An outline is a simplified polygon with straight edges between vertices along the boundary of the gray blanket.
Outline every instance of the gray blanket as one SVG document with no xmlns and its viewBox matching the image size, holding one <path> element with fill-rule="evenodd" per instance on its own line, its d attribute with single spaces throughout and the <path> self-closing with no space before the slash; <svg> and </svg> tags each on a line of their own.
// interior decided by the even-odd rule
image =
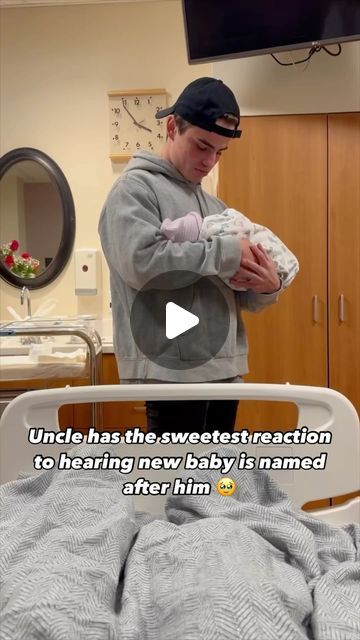
<svg viewBox="0 0 360 640">
<path fill-rule="evenodd" d="M 357 526 L 337 527 L 322 523 L 293 506 L 289 499 L 264 472 L 234 470 L 231 474 L 238 486 L 233 496 L 223 497 L 213 490 L 209 496 L 170 496 L 165 519 L 134 512 L 133 499 L 122 494 L 122 486 L 126 478 L 117 471 L 61 471 L 53 469 L 38 476 L 21 479 L 0 487 L 1 603 L 0 638 L 4 640 L 205 640 L 360 640 L 360 532 Z M 196 479 L 216 485 L 218 472 L 190 473 Z M 76 448 L 77 455 L 89 455 L 90 448 Z M 222 455 L 230 455 L 227 446 Z"/>
</svg>

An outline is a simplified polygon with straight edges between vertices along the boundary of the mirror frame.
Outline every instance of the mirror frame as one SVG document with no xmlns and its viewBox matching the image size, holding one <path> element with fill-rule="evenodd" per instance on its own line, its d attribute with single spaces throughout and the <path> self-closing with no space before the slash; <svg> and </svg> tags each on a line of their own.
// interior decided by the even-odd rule
<svg viewBox="0 0 360 640">
<path fill-rule="evenodd" d="M 38 289 L 46 286 L 53 282 L 62 271 L 68 262 L 71 255 L 74 243 L 76 227 L 74 202 L 69 185 L 62 171 L 55 161 L 43 152 L 33 148 L 26 147 L 14 149 L 3 155 L 0 159 L 0 180 L 9 169 L 19 162 L 31 160 L 38 163 L 46 170 L 57 185 L 60 195 L 63 212 L 63 229 L 61 238 L 59 248 L 54 258 L 44 272 L 34 278 L 22 278 L 9 271 L 4 264 L 0 261 L 0 277 L 10 284 L 16 287 L 21 288 L 25 286 L 29 289 Z"/>
</svg>

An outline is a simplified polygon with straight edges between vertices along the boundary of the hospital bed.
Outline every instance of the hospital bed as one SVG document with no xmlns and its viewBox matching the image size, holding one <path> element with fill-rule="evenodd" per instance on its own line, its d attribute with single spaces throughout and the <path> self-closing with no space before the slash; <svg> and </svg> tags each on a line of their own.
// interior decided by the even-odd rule
<svg viewBox="0 0 360 640">
<path fill-rule="evenodd" d="M 278 640 L 354 640 L 360 636 L 360 555 L 359 498 L 309 514 L 300 508 L 309 501 L 353 493 L 359 490 L 359 420 L 354 408 L 346 398 L 331 389 L 285 385 L 239 384 L 94 386 L 33 391 L 18 396 L 5 409 L 0 424 L 1 485 L 0 490 L 0 585 L 1 589 L 0 620 L 1 640 L 138 640 L 259 640 L 264 638 Z M 290 445 L 140 444 L 91 445 L 87 442 L 75 446 L 29 444 L 29 428 L 58 431 L 58 412 L 60 405 L 88 402 L 98 403 L 135 400 L 235 399 L 291 401 L 298 406 L 298 426 L 332 434 L 331 444 Z M 236 481 L 235 494 L 225 497 L 215 489 L 222 472 L 218 470 L 137 470 L 124 475 L 115 470 L 52 469 L 35 473 L 32 460 L 37 453 L 57 458 L 63 450 L 71 460 L 108 451 L 115 457 L 176 456 L 185 460 L 189 452 L 201 459 L 216 451 L 219 456 L 241 455 L 314 458 L 328 452 L 325 469 L 269 471 L 232 469 L 228 475 Z M 124 487 L 141 476 L 157 483 L 189 478 L 211 482 L 210 495 L 124 495 Z"/>
<path fill-rule="evenodd" d="M 65 404 L 114 402 L 136 400 L 223 400 L 230 399 L 263 400 L 295 403 L 298 408 L 298 420 L 294 428 L 305 426 L 312 430 L 330 432 L 332 436 L 331 444 L 259 445 L 245 444 L 236 446 L 239 453 L 244 451 L 257 459 L 262 456 L 313 458 L 324 452 L 328 453 L 325 469 L 270 470 L 269 474 L 286 492 L 295 504 L 301 507 L 308 502 L 353 493 L 360 489 L 360 437 L 359 418 L 354 407 L 343 395 L 331 389 L 305 386 L 266 384 L 210 384 L 115 385 L 91 386 L 33 391 L 22 394 L 11 402 L 4 411 L 0 423 L 0 483 L 16 479 L 20 472 L 34 473 L 33 460 L 36 453 L 57 458 L 61 451 L 69 450 L 74 445 L 33 445 L 28 443 L 27 432 L 30 428 L 44 427 L 49 431 L 59 430 L 58 409 Z M 138 456 L 182 456 L 184 461 L 189 451 L 198 456 L 200 452 L 216 451 L 218 447 L 213 444 L 121 444 L 115 445 L 116 455 L 134 456 L 137 462 Z M 356 497 L 343 504 L 315 511 L 313 515 L 331 523 L 360 522 L 360 498 Z M 126 477 L 126 481 L 131 482 L 144 475 L 151 482 L 173 481 L 182 471 L 182 465 L 176 470 L 155 470 L 139 471 L 136 467 Z M 166 496 L 146 496 L 141 494 L 135 497 L 137 509 L 157 514 L 163 510 Z M 119 429 L 123 431 L 126 425 L 119 425 Z"/>
</svg>

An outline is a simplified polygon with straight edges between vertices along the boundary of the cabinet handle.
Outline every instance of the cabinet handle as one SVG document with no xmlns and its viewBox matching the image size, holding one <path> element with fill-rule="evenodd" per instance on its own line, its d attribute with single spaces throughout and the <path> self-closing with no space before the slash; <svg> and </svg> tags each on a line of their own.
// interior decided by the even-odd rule
<svg viewBox="0 0 360 640">
<path fill-rule="evenodd" d="M 339 321 L 341 322 L 345 322 L 345 298 L 344 294 L 340 294 L 339 297 Z"/>
<path fill-rule="evenodd" d="M 318 295 L 314 295 L 312 300 L 313 308 L 313 321 L 314 323 L 318 323 L 319 319 L 318 306 Z"/>
</svg>

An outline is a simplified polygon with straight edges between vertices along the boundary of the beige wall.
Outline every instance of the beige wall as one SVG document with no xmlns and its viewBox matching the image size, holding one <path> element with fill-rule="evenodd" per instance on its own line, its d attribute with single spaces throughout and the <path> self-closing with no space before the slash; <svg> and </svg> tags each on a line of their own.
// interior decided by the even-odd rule
<svg viewBox="0 0 360 640">
<path fill-rule="evenodd" d="M 98 216 L 107 192 L 123 165 L 112 165 L 109 159 L 107 90 L 136 87 L 166 87 L 172 100 L 190 80 L 203 75 L 213 75 L 221 78 L 231 86 L 237 94 L 243 114 L 349 111 L 360 109 L 360 43 L 345 44 L 341 57 L 333 58 L 322 52 L 314 56 L 306 69 L 279 67 L 270 56 L 265 56 L 191 66 L 187 65 L 180 1 L 163 1 L 156 2 L 7 9 L 1 11 L 1 79 L 0 126 L 1 154 L 15 147 L 31 146 L 46 152 L 60 165 L 68 180 L 75 201 L 77 225 L 75 248 L 100 247 L 97 231 Z M 45 298 L 51 297 L 59 300 L 57 312 L 62 314 L 85 313 L 108 314 L 108 271 L 102 259 L 103 291 L 99 296 L 78 298 L 74 294 L 74 267 L 72 259 L 63 273 L 54 284 L 33 293 L 33 309 Z M 1 281 L 0 319 L 7 319 L 6 305 L 10 304 L 20 311 L 18 290 Z M 304 52 L 295 52 L 293 58 L 298 59 Z"/>
<path fill-rule="evenodd" d="M 223 61 L 214 63 L 214 75 L 221 78 L 231 86 L 236 93 L 243 115 L 254 115 L 292 113 L 319 113 L 353 111 L 360 111 L 360 42 L 343 44 L 341 56 L 335 57 L 331 56 L 322 51 L 313 55 L 307 66 L 304 64 L 288 67 L 279 66 L 270 55 Z M 286 62 L 300 60 L 307 56 L 307 50 L 303 49 L 291 53 L 285 52 L 276 55 L 281 61 Z M 328 48 L 336 53 L 337 49 L 334 45 Z"/>
<path fill-rule="evenodd" d="M 112 89 L 150 87 L 165 87 L 173 100 L 186 84 L 200 75 L 212 75 L 212 65 L 189 66 L 187 62 L 180 2 L 161 1 L 129 4 L 82 5 L 1 10 L 1 83 L 0 124 L 1 154 L 15 147 L 35 147 L 50 155 L 61 167 L 68 181 L 75 201 L 77 227 L 75 248 L 100 247 L 97 228 L 99 214 L 107 192 L 124 165 L 112 165 L 109 157 L 107 92 Z M 74 291 L 74 268 L 73 259 L 54 284 L 32 293 L 33 309 L 45 298 L 55 298 L 60 301 L 55 311 L 62 314 L 85 313 L 108 314 L 108 272 L 103 258 L 102 262 L 103 284 L 102 296 L 76 297 Z M 0 319 L 11 319 L 5 307 L 10 304 L 21 313 L 18 290 L 1 281 Z"/>
</svg>

